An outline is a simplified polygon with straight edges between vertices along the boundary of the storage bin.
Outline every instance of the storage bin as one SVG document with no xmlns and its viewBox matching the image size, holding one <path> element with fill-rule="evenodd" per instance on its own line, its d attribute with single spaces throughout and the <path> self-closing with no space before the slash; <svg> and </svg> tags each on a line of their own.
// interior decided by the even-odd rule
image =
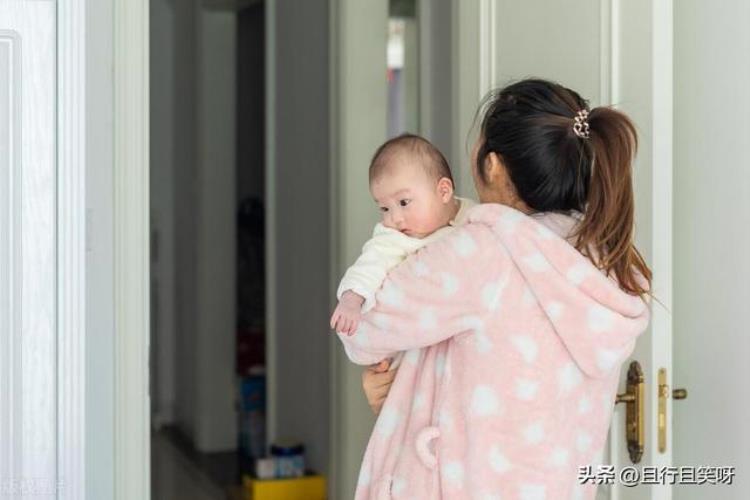
<svg viewBox="0 0 750 500">
<path fill-rule="evenodd" d="M 243 476 L 244 493 L 245 495 L 244 500 L 326 500 L 326 481 L 324 477 L 319 475 L 308 475 L 298 478 L 262 480 L 248 476 Z"/>
</svg>

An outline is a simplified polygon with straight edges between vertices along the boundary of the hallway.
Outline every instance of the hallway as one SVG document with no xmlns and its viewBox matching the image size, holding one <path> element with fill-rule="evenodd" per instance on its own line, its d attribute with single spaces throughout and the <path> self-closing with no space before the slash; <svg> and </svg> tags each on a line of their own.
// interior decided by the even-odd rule
<svg viewBox="0 0 750 500">
<path fill-rule="evenodd" d="M 167 438 L 163 432 L 154 432 L 152 438 L 152 468 L 151 475 L 153 500 L 224 500 L 226 497 L 219 487 L 215 484 L 182 454 L 174 444 Z"/>
</svg>

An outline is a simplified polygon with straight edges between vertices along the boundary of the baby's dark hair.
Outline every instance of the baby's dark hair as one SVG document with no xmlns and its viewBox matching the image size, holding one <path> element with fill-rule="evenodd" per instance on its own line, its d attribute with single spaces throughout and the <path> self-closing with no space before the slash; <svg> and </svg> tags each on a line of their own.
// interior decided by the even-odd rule
<svg viewBox="0 0 750 500">
<path fill-rule="evenodd" d="M 408 154 L 415 155 L 427 173 L 437 181 L 445 176 L 454 183 L 450 167 L 446 159 L 439 149 L 426 139 L 418 135 L 405 133 L 388 140 L 377 149 L 371 161 L 369 169 L 369 182 L 371 183 L 386 171 L 386 167 L 391 164 L 391 161 L 399 155 Z"/>
<path fill-rule="evenodd" d="M 532 209 L 538 211 L 580 211 L 584 217 L 576 229 L 577 248 L 591 257 L 596 265 L 617 277 L 621 287 L 632 294 L 643 295 L 650 289 L 651 271 L 634 245 L 634 198 L 632 178 L 632 164 L 637 147 L 637 134 L 635 126 L 625 114 L 611 107 L 596 107 L 590 110 L 587 102 L 578 93 L 559 84 L 541 79 L 527 79 L 507 86 L 489 95 L 482 106 L 480 145 L 475 166 L 482 182 L 487 182 L 485 169 L 487 157 L 494 152 L 503 163 L 520 198 Z"/>
</svg>

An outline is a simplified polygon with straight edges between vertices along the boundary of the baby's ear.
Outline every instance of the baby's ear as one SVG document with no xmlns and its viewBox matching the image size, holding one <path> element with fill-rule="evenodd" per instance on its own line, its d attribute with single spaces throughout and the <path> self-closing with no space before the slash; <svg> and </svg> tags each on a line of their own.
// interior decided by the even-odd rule
<svg viewBox="0 0 750 500">
<path fill-rule="evenodd" d="M 440 196 L 444 203 L 450 201 L 453 197 L 454 192 L 454 188 L 452 180 L 447 177 L 442 177 L 438 182 L 437 188 Z"/>
</svg>

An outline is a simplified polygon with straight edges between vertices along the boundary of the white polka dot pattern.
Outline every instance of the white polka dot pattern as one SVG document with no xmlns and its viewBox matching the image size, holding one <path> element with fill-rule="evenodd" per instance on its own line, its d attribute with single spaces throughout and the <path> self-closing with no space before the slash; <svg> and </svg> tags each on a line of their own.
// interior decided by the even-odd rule
<svg viewBox="0 0 750 500">
<path fill-rule="evenodd" d="M 456 293 L 459 287 L 459 281 L 457 277 L 453 274 L 449 273 L 440 273 L 441 278 L 443 293 L 445 298 L 452 297 Z"/>
<path fill-rule="evenodd" d="M 490 449 L 489 456 L 489 462 L 493 470 L 498 473 L 504 473 L 510 470 L 511 466 L 510 462 L 503 453 L 502 453 L 497 445 L 493 445 Z"/>
<path fill-rule="evenodd" d="M 526 401 L 530 401 L 535 399 L 539 388 L 539 383 L 531 380 L 523 379 L 516 379 L 516 388 L 515 392 L 517 397 L 522 400 Z"/>
<path fill-rule="evenodd" d="M 398 308 L 402 308 L 405 300 L 404 294 L 402 290 L 390 281 L 386 281 L 380 294 L 379 297 L 383 304 Z"/>
<path fill-rule="evenodd" d="M 535 252 L 527 256 L 522 259 L 525 264 L 533 271 L 539 273 L 549 270 L 550 267 L 548 262 L 544 256 L 539 252 Z"/>
<path fill-rule="evenodd" d="M 523 435 L 527 442 L 531 444 L 537 444 L 541 442 L 544 438 L 545 434 L 544 428 L 541 422 L 535 422 L 523 428 Z"/>
<path fill-rule="evenodd" d="M 581 384 L 583 376 L 579 368 L 572 362 L 568 362 L 559 370 L 559 383 L 560 389 L 563 394 L 569 393 L 574 388 Z"/>
<path fill-rule="evenodd" d="M 485 385 L 480 385 L 474 389 L 470 405 L 470 410 L 472 415 L 478 417 L 484 417 L 498 414 L 501 408 L 500 401 L 495 391 L 491 386 Z"/>
<path fill-rule="evenodd" d="M 457 461 L 447 462 L 443 467 L 442 472 L 447 481 L 449 485 L 459 489 L 462 486 L 464 478 L 464 472 L 462 463 Z"/>
<path fill-rule="evenodd" d="M 530 335 L 519 335 L 513 337 L 511 340 L 514 345 L 519 352 L 526 363 L 534 363 L 536 360 L 538 352 L 538 347 L 536 342 Z"/>
<path fill-rule="evenodd" d="M 565 449 L 560 447 L 556 447 L 552 452 L 549 458 L 549 464 L 555 467 L 560 467 L 566 465 L 568 462 L 569 456 L 569 452 Z"/>
<path fill-rule="evenodd" d="M 522 484 L 520 491 L 520 500 L 546 500 L 546 489 L 544 485 L 534 484 Z"/>
<path fill-rule="evenodd" d="M 468 234 L 464 232 L 460 232 L 454 243 L 454 247 L 457 254 L 461 257 L 465 258 L 471 256 L 476 250 L 476 244 L 472 237 Z"/>
<path fill-rule="evenodd" d="M 449 498 L 453 500 L 499 499 L 530 500 L 569 500 L 576 484 L 575 466 L 601 452 L 612 415 L 616 376 L 648 321 L 648 306 L 618 289 L 615 282 L 606 278 L 563 237 L 567 215 L 557 213 L 551 223 L 545 214 L 530 217 L 502 205 L 486 204 L 469 213 L 469 223 L 427 243 L 403 265 L 393 269 L 374 295 L 374 308 L 362 314 L 359 331 L 353 336 L 339 335 L 351 360 L 367 366 L 387 357 L 403 359 L 367 447 L 355 496 L 355 500 Z M 593 498 L 592 490 L 583 490 L 583 498 Z"/>
<path fill-rule="evenodd" d="M 481 293 L 482 301 L 487 310 L 494 312 L 498 309 L 501 299 L 501 294 L 503 290 L 502 283 L 494 282 L 484 286 Z"/>
<path fill-rule="evenodd" d="M 390 437 L 395 430 L 401 417 L 400 413 L 394 407 L 388 407 L 383 409 L 376 423 L 376 431 L 384 437 Z"/>
<path fill-rule="evenodd" d="M 591 331 L 595 333 L 599 333 L 604 332 L 610 329 L 614 321 L 614 314 L 609 310 L 598 304 L 597 304 L 590 307 L 588 311 L 588 326 Z"/>
<path fill-rule="evenodd" d="M 430 270 L 429 269 L 424 262 L 420 261 L 417 261 L 414 266 L 414 272 L 417 277 L 425 277 L 429 275 L 430 274 Z"/>
<path fill-rule="evenodd" d="M 425 330 L 430 330 L 436 328 L 437 324 L 437 319 L 435 309 L 430 307 L 424 309 L 420 312 L 419 319 L 419 325 L 420 329 Z"/>
<path fill-rule="evenodd" d="M 573 284 L 577 286 L 581 284 L 587 276 L 588 272 L 588 265 L 584 263 L 579 263 L 570 268 L 566 274 L 566 278 Z"/>
</svg>

